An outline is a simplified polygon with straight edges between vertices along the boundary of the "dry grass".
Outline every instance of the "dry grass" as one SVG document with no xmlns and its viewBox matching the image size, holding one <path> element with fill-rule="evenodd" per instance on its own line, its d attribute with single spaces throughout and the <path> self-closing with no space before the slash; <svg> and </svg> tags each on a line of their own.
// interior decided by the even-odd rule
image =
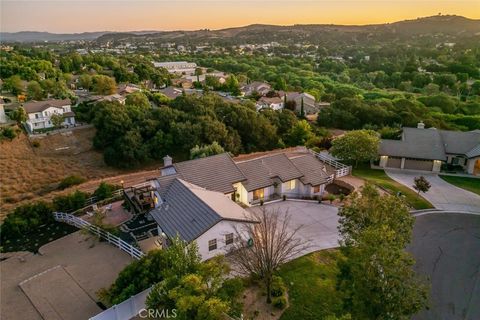
<svg viewBox="0 0 480 320">
<path fill-rule="evenodd" d="M 16 206 L 33 200 L 42 199 L 48 200 L 60 193 L 67 193 L 73 190 L 56 191 L 60 181 L 70 175 L 78 175 L 90 180 L 95 179 L 73 188 L 91 192 L 97 187 L 100 181 L 105 180 L 117 183 L 125 179 L 125 184 L 143 182 L 145 178 L 158 175 L 158 171 L 149 171 L 132 174 L 128 172 L 106 166 L 103 161 L 103 155 L 92 148 L 92 139 L 95 133 L 94 128 L 85 128 L 62 134 L 51 135 L 39 138 L 30 139 L 23 133 L 12 141 L 5 141 L 0 144 L 0 221 L 11 210 Z M 39 147 L 32 147 L 32 141 L 39 141 Z M 128 173 L 111 179 L 104 178 L 115 176 Z"/>
</svg>

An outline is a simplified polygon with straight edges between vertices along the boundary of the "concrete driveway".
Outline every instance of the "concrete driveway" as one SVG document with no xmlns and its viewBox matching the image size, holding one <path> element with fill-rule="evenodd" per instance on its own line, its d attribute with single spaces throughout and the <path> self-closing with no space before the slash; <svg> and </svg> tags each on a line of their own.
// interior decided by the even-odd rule
<svg viewBox="0 0 480 320">
<path fill-rule="evenodd" d="M 338 241 L 340 237 L 337 229 L 338 225 L 338 208 L 333 206 L 322 204 L 315 202 L 304 202 L 289 200 L 265 204 L 263 207 L 270 210 L 278 210 L 282 212 L 288 211 L 291 217 L 291 228 L 293 229 L 301 225 L 302 227 L 298 234 L 300 238 L 308 243 L 309 247 L 305 250 L 299 256 L 320 250 L 339 246 Z M 262 207 L 253 207 L 248 210 L 260 210 Z"/>
<path fill-rule="evenodd" d="M 422 193 L 423 197 L 433 204 L 436 209 L 472 212 L 480 212 L 480 196 L 455 186 L 446 182 L 435 174 L 412 172 L 408 172 L 393 170 L 385 170 L 386 174 L 393 179 L 415 191 L 413 187 L 414 182 L 414 178 L 422 175 L 430 182 L 431 186 L 430 190 L 426 193 Z"/>
</svg>

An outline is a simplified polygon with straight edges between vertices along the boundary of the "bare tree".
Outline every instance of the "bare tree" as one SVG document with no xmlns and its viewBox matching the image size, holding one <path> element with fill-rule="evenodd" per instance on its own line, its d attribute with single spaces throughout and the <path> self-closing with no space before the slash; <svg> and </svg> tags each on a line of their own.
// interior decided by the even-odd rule
<svg viewBox="0 0 480 320">
<path fill-rule="evenodd" d="M 296 236 L 303 226 L 300 226 L 292 228 L 290 224 L 290 215 L 277 209 L 273 210 L 262 209 L 253 211 L 253 216 L 259 223 L 250 223 L 242 225 L 240 228 L 236 228 L 237 239 L 248 239 L 248 241 L 243 240 L 235 241 L 231 249 L 232 257 L 232 262 L 234 270 L 245 275 L 256 275 L 260 277 L 266 286 L 267 294 L 267 303 L 271 303 L 271 287 L 273 274 L 281 265 L 297 256 L 303 251 L 309 247 L 307 243 Z"/>
</svg>

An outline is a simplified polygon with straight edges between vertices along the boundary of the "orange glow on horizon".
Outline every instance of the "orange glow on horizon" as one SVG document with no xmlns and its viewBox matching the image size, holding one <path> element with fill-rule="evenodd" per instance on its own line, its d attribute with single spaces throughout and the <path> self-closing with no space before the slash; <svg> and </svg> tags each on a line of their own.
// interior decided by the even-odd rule
<svg viewBox="0 0 480 320">
<path fill-rule="evenodd" d="M 480 1 L 476 0 L 457 1 L 441 0 L 434 1 L 424 0 L 413 1 L 407 0 L 374 1 L 347 0 L 327 1 L 317 0 L 296 1 L 290 0 L 277 1 L 269 0 L 259 1 L 255 0 L 237 1 L 229 0 L 167 1 L 157 0 L 137 1 L 115 0 L 84 1 L 66 0 L 47 1 L 1 0 L 1 31 L 11 32 L 28 30 L 33 31 L 68 32 L 103 31 L 172 30 L 218 29 L 253 24 L 291 25 L 296 24 L 365 24 L 388 23 L 402 20 L 435 15 L 439 13 L 460 15 L 475 19 L 480 19 Z"/>
</svg>

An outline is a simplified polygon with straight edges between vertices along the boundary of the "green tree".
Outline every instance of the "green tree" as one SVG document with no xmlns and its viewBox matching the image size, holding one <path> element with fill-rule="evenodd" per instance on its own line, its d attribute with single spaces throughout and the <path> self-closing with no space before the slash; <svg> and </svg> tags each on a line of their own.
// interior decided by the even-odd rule
<svg viewBox="0 0 480 320">
<path fill-rule="evenodd" d="M 378 155 L 378 151 L 380 139 L 375 131 L 369 130 L 355 130 L 346 133 L 342 136 L 333 140 L 331 151 L 332 155 L 346 161 L 353 161 L 357 167 L 358 162 L 364 162 L 374 160 Z"/>
<path fill-rule="evenodd" d="M 20 76 L 16 75 L 13 75 L 5 81 L 5 88 L 11 92 L 12 94 L 17 95 L 22 94 L 24 91 L 24 87 L 21 79 Z"/>
<path fill-rule="evenodd" d="M 95 75 L 93 78 L 93 90 L 98 94 L 105 95 L 109 95 L 115 93 L 116 89 L 116 84 L 114 79 L 110 77 L 103 75 Z"/>
<path fill-rule="evenodd" d="M 202 145 L 201 147 L 197 145 L 193 148 L 190 151 L 190 159 L 193 159 L 202 158 L 218 154 L 220 154 L 225 152 L 222 146 L 220 146 L 215 140 L 212 144 L 208 145 Z"/>
<path fill-rule="evenodd" d="M 235 75 L 230 75 L 227 79 L 226 83 L 225 84 L 227 89 L 232 95 L 236 96 L 240 95 L 240 88 L 239 83 Z"/>
<path fill-rule="evenodd" d="M 82 89 L 90 90 L 92 86 L 93 81 L 91 76 L 87 74 L 82 74 L 79 78 L 79 87 L 84 88 Z"/>
<path fill-rule="evenodd" d="M 292 127 L 287 136 L 287 143 L 292 146 L 303 145 L 310 139 L 314 136 L 310 124 L 305 120 L 301 120 L 296 122 L 296 124 Z"/>
<path fill-rule="evenodd" d="M 345 309 L 351 313 L 353 319 L 365 320 L 370 319 L 380 319 L 403 320 L 410 319 L 413 315 L 427 306 L 427 287 L 423 284 L 423 280 L 418 278 L 413 270 L 414 260 L 405 250 L 406 245 L 410 242 L 414 220 L 403 200 L 395 196 L 389 195 L 380 196 L 374 186 L 367 185 L 362 189 L 361 196 L 354 192 L 350 197 L 350 201 L 339 209 L 340 223 L 339 230 L 342 236 L 341 250 L 346 258 L 339 262 L 340 271 L 339 278 L 339 289 L 345 293 L 344 303 Z"/>
<path fill-rule="evenodd" d="M 141 108 L 143 109 L 147 109 L 151 108 L 150 102 L 149 101 L 146 95 L 141 92 L 135 92 L 126 96 L 126 105 L 136 106 Z"/>
<path fill-rule="evenodd" d="M 42 100 L 44 93 L 42 88 L 40 84 L 36 81 L 30 81 L 27 87 L 27 96 L 29 99 L 38 100 Z"/>
<path fill-rule="evenodd" d="M 417 196 L 419 196 L 421 191 L 422 192 L 425 193 L 430 189 L 431 185 L 427 179 L 424 176 L 414 177 L 414 183 L 413 187 L 416 191 L 417 189 Z"/>
<path fill-rule="evenodd" d="M 55 128 L 60 128 L 62 125 L 64 121 L 64 119 L 63 115 L 57 114 L 53 114 L 52 116 L 51 114 L 50 120 Z"/>
<path fill-rule="evenodd" d="M 28 118 L 28 116 L 24 108 L 23 107 L 19 107 L 10 113 L 9 117 L 13 120 L 17 121 L 18 124 L 25 122 Z"/>
</svg>

